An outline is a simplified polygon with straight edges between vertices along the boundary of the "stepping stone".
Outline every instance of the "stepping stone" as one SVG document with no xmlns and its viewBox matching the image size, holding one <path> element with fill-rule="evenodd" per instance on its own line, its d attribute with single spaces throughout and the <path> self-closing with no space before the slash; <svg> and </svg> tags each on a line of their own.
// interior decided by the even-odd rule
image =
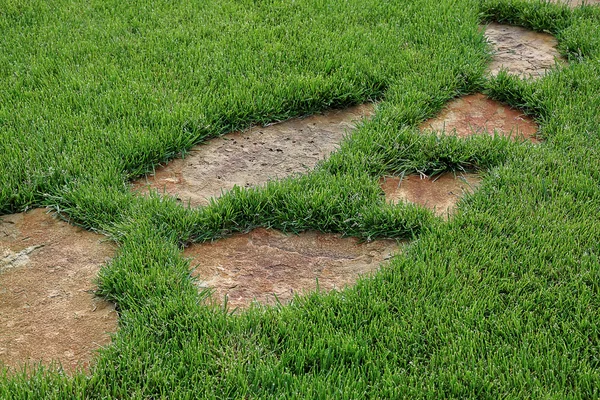
<svg viewBox="0 0 600 400">
<path fill-rule="evenodd" d="M 495 52 L 493 59 L 488 68 L 488 72 L 492 75 L 497 75 L 501 69 L 506 69 L 509 73 L 524 77 L 536 78 L 544 75 L 555 66 L 556 62 L 561 63 L 565 62 L 556 49 L 557 41 L 551 34 L 536 32 L 517 26 L 499 24 L 492 22 L 485 29 L 485 35 L 493 47 Z"/>
<path fill-rule="evenodd" d="M 446 173 L 432 177 L 422 177 L 418 175 L 408 175 L 403 178 L 392 176 L 381 177 L 380 184 L 387 200 L 393 203 L 406 202 L 414 203 L 432 209 L 438 216 L 447 217 L 452 214 L 456 204 L 461 197 L 466 193 L 472 193 L 478 186 L 481 180 L 479 174 L 467 173 L 454 174 L 452 173 Z"/>
<path fill-rule="evenodd" d="M 0 364 L 19 370 L 24 365 L 41 362 L 45 364 L 56 361 L 60 362 L 65 371 L 72 372 L 80 368 L 86 369 L 98 348 L 110 343 L 109 333 L 117 331 L 117 315 L 114 305 L 94 296 L 94 280 L 101 266 L 115 254 L 115 246 L 107 242 L 105 237 L 73 226 L 54 218 L 43 209 L 36 209 L 26 213 L 0 216 Z"/>
<path fill-rule="evenodd" d="M 493 100 L 482 94 L 478 93 L 465 96 L 451 100 L 437 116 L 426 121 L 419 126 L 423 130 L 434 130 L 451 134 L 455 131 L 456 135 L 460 137 L 466 137 L 476 134 L 488 133 L 517 138 L 522 137 L 534 143 L 540 143 L 536 136 L 538 126 L 533 119 L 519 111 L 497 101 Z"/>
<path fill-rule="evenodd" d="M 564 4 L 572 8 L 578 7 L 582 5 L 598 5 L 600 4 L 600 0 L 548 0 L 553 3 Z"/>
<path fill-rule="evenodd" d="M 197 278 L 199 289 L 212 288 L 214 300 L 221 303 L 226 295 L 229 308 L 246 308 L 254 301 L 270 305 L 276 304 L 277 300 L 283 303 L 289 302 L 295 293 L 301 294 L 316 290 L 318 281 L 318 288 L 325 291 L 338 290 L 354 283 L 360 276 L 367 275 L 375 271 L 399 249 L 396 240 L 379 240 L 362 244 L 355 238 L 343 238 L 338 235 L 314 232 L 307 232 L 296 235 L 287 235 L 275 230 L 259 228 L 248 233 L 236 235 L 210 243 L 195 244 L 185 250 L 184 255 L 192 258 L 191 265 L 194 269 L 192 274 Z"/>
<path fill-rule="evenodd" d="M 219 197 L 222 191 L 227 191 L 235 186 L 248 187 L 263 184 L 272 179 L 279 179 L 293 174 L 306 172 L 337 148 L 346 133 L 354 128 L 357 121 L 374 114 L 374 106 L 370 103 L 341 110 L 334 110 L 324 114 L 294 119 L 264 127 L 254 127 L 246 131 L 231 133 L 194 147 L 184 159 L 175 159 L 163 167 L 157 168 L 155 174 L 132 183 L 134 191 L 143 192 L 148 188 L 162 190 L 193 206 L 207 205 L 210 198 Z"/>
<path fill-rule="evenodd" d="M 498 134 L 504 136 L 509 136 L 516 139 L 521 137 L 534 143 L 540 143 L 536 136 L 538 125 L 529 117 L 520 112 L 494 100 L 488 98 L 482 94 L 472 94 L 452 100 L 447 105 L 437 116 L 422 123 L 420 127 L 423 130 L 433 130 L 450 134 L 454 133 L 459 137 L 466 137 L 476 134 Z M 472 193 L 478 186 L 481 179 L 477 174 L 463 173 L 457 175 L 447 173 L 433 177 L 422 177 L 418 175 L 408 175 L 403 178 L 391 176 L 386 176 L 380 180 L 380 185 L 388 201 L 395 203 L 402 201 L 415 203 L 434 210 L 437 215 L 445 217 L 451 215 L 457 202 L 464 193 Z"/>
</svg>

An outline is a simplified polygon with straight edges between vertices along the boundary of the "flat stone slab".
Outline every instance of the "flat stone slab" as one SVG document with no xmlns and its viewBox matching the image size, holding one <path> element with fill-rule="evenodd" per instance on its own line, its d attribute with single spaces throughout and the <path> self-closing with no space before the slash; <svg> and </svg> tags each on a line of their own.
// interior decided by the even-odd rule
<svg viewBox="0 0 600 400">
<path fill-rule="evenodd" d="M 452 214 L 459 199 L 466 193 L 472 193 L 478 186 L 481 181 L 479 174 L 467 173 L 454 174 L 452 173 L 446 173 L 433 177 L 422 177 L 418 175 L 408 175 L 404 177 L 388 176 L 381 178 L 380 184 L 385 194 L 387 200 L 393 203 L 406 202 L 414 203 L 432 209 L 439 216 L 446 217 Z"/>
<path fill-rule="evenodd" d="M 448 103 L 442 112 L 421 124 L 420 128 L 434 130 L 450 134 L 454 131 L 458 137 L 467 137 L 474 134 L 488 133 L 517 138 L 521 137 L 535 143 L 539 142 L 536 136 L 538 126 L 533 119 L 519 111 L 497 101 L 493 100 L 482 94 L 478 93 L 469 95 L 454 99 Z"/>
<path fill-rule="evenodd" d="M 193 148 L 185 158 L 173 160 L 163 167 L 156 169 L 154 176 L 148 176 L 133 183 L 133 189 L 139 193 L 148 188 L 164 191 L 193 206 L 207 205 L 210 198 L 219 197 L 222 191 L 227 191 L 235 186 L 248 187 L 263 184 L 269 180 L 282 178 L 293 174 L 306 172 L 337 148 L 346 133 L 353 129 L 357 121 L 374 114 L 374 106 L 370 103 L 341 110 L 334 110 L 324 114 L 294 119 L 264 127 L 254 127 L 246 131 L 232 133 L 208 141 Z"/>
<path fill-rule="evenodd" d="M 358 277 L 376 271 L 382 263 L 398 250 L 398 243 L 394 240 L 383 240 L 361 243 L 355 238 L 343 238 L 338 235 L 314 232 L 307 232 L 296 235 L 287 235 L 275 230 L 260 228 L 244 234 L 238 234 L 215 242 L 192 245 L 184 251 L 184 256 L 192 258 L 193 276 L 197 277 L 199 289 L 210 288 L 214 290 L 213 299 L 221 303 L 226 295 L 230 307 L 247 308 L 253 301 L 273 305 L 278 300 L 283 303 L 290 301 L 295 293 L 300 294 L 316 290 L 317 282 L 320 290 L 338 290 L 354 283 Z"/>
<path fill-rule="evenodd" d="M 572 8 L 578 7 L 584 5 L 598 5 L 600 4 L 600 0 L 548 0 L 553 3 L 564 4 Z"/>
<path fill-rule="evenodd" d="M 533 31 L 522 27 L 500 24 L 492 22 L 485 29 L 485 35 L 494 49 L 495 54 L 488 68 L 488 72 L 492 75 L 497 75 L 501 69 L 506 69 L 509 73 L 524 77 L 538 78 L 544 75 L 555 66 L 556 62 L 561 63 L 565 62 L 556 49 L 558 42 L 552 35 Z"/>
<path fill-rule="evenodd" d="M 110 342 L 109 333 L 117 331 L 117 315 L 114 305 L 93 295 L 94 281 L 101 265 L 115 254 L 115 246 L 106 241 L 105 237 L 73 226 L 54 218 L 43 209 L 36 209 L 26 213 L 0 216 L 0 364 L 17 370 L 26 364 L 60 362 L 65 371 L 71 372 L 79 368 L 87 369 L 96 349 Z"/>
</svg>

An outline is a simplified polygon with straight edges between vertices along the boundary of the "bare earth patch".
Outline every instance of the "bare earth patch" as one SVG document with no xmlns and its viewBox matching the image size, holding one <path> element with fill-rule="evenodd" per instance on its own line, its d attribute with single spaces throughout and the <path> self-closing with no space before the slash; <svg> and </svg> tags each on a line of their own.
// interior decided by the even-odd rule
<svg viewBox="0 0 600 400">
<path fill-rule="evenodd" d="M 254 300 L 264 304 L 275 304 L 277 299 L 283 303 L 292 299 L 295 292 L 301 294 L 316 289 L 318 280 L 319 289 L 327 291 L 342 288 L 355 282 L 359 276 L 371 273 L 379 268 L 381 263 L 389 258 L 398 248 L 396 240 L 381 240 L 360 244 L 356 238 L 342 238 L 338 235 L 314 232 L 307 232 L 296 235 L 286 235 L 278 231 L 260 228 L 245 234 L 238 234 L 212 243 L 196 244 L 186 249 L 184 255 L 192 258 L 193 275 L 198 278 L 198 288 L 214 288 L 213 298 L 220 303 L 227 295 L 229 307 L 247 308 Z"/>
<path fill-rule="evenodd" d="M 457 202 L 466 193 L 472 193 L 477 187 L 481 180 L 478 174 L 466 173 L 455 174 L 451 173 L 445 173 L 440 175 L 432 177 L 422 177 L 418 175 L 411 175 L 405 176 L 402 180 L 400 177 L 388 176 L 381 178 L 380 184 L 385 194 L 387 200 L 396 203 L 403 201 L 415 203 L 434 210 L 437 215 L 445 217 L 452 213 Z"/>
<path fill-rule="evenodd" d="M 297 173 L 306 172 L 337 148 L 346 133 L 354 128 L 356 122 L 373 114 L 374 108 L 372 104 L 365 104 L 342 110 L 334 110 L 324 114 L 294 119 L 264 127 L 254 127 L 246 131 L 231 133 L 194 147 L 184 159 L 175 159 L 165 166 L 157 169 L 155 174 L 139 180 L 133 183 L 133 190 L 141 192 L 150 187 L 175 196 L 183 202 L 192 206 L 206 205 L 211 197 L 216 197 L 235 186 L 248 187 L 265 183 L 269 180 L 285 177 Z"/>
<path fill-rule="evenodd" d="M 491 99 L 482 94 L 478 93 L 457 98 L 449 102 L 441 113 L 435 117 L 424 122 L 419 128 L 446 132 L 448 135 L 455 130 L 457 137 L 467 137 L 474 134 L 488 133 L 517 138 L 522 137 L 537 144 L 536 134 L 538 127 L 534 120 L 521 112 L 506 105 Z"/>
<path fill-rule="evenodd" d="M 495 53 L 493 59 L 488 68 L 489 72 L 493 75 L 497 75 L 500 70 L 504 68 L 510 73 L 524 77 L 541 77 L 557 63 L 565 62 L 556 49 L 557 41 L 551 34 L 536 32 L 517 26 L 490 23 L 485 29 L 485 35 L 494 48 Z"/>
<path fill-rule="evenodd" d="M 101 236 L 70 225 L 54 218 L 43 209 L 36 209 L 28 213 L 0 216 L 0 365 L 18 369 L 23 365 L 41 362 L 45 364 L 55 361 L 60 362 L 64 370 L 71 372 L 79 368 L 87 369 L 96 349 L 110 342 L 109 333 L 117 331 L 117 314 L 113 305 L 93 295 L 94 286 L 93 282 L 101 265 L 114 255 L 115 248 Z"/>
</svg>

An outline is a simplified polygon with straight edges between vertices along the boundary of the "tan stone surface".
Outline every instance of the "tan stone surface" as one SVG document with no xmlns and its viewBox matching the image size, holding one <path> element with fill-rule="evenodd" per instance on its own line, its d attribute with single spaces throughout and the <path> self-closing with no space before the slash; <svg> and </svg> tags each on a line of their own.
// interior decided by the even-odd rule
<svg viewBox="0 0 600 400">
<path fill-rule="evenodd" d="M 509 73 L 525 77 L 539 77 L 544 75 L 554 66 L 556 61 L 563 63 L 564 61 L 556 49 L 557 41 L 551 34 L 536 32 L 517 26 L 490 23 L 485 30 L 485 35 L 493 47 L 495 53 L 493 59 L 488 68 L 489 74 L 496 75 L 502 68 L 506 68 Z"/>
<path fill-rule="evenodd" d="M 47 364 L 58 360 L 66 371 L 88 367 L 96 349 L 110 342 L 109 332 L 117 331 L 117 314 L 113 305 L 93 295 L 96 286 L 92 283 L 101 265 L 114 255 L 115 247 L 103 236 L 86 231 L 54 218 L 43 209 L 37 209 L 26 213 L 0 216 L 0 364 L 19 369 L 22 365 L 40 362 Z"/>
<path fill-rule="evenodd" d="M 337 148 L 346 133 L 354 128 L 356 121 L 373 114 L 374 108 L 372 104 L 365 104 L 342 110 L 335 110 L 324 114 L 294 119 L 264 127 L 254 127 L 246 131 L 232 133 L 211 140 L 193 148 L 185 158 L 173 160 L 163 167 L 157 169 L 155 175 L 138 180 L 133 185 L 134 190 L 140 192 L 149 187 L 176 196 L 185 203 L 189 201 L 192 206 L 207 205 L 209 197 L 219 197 L 221 193 L 236 186 L 247 187 L 265 183 L 270 179 L 275 179 L 307 171 Z"/>
<path fill-rule="evenodd" d="M 338 235 L 314 232 L 307 232 L 296 235 L 287 235 L 275 230 L 260 228 L 245 234 L 239 234 L 211 243 L 197 244 L 185 249 L 185 256 L 192 258 L 193 275 L 198 278 L 198 288 L 214 288 L 213 299 L 220 302 L 227 296 L 229 307 L 246 308 L 254 300 L 264 304 L 276 304 L 276 298 L 283 303 L 292 299 L 294 293 L 302 293 L 315 290 L 317 279 L 320 290 L 340 289 L 355 282 L 359 276 L 373 272 L 399 248 L 395 240 L 381 240 L 360 244 L 356 238 L 342 238 Z"/>
<path fill-rule="evenodd" d="M 403 201 L 415 203 L 434 210 L 437 215 L 445 217 L 452 213 L 458 200 L 467 192 L 473 192 L 477 187 L 481 180 L 478 174 L 466 173 L 452 174 L 454 173 L 446 173 L 432 177 L 422 177 L 418 175 L 408 175 L 403 178 L 391 176 L 386 176 L 380 180 L 380 184 L 385 194 L 387 200 L 396 203 Z"/>
<path fill-rule="evenodd" d="M 535 136 L 538 129 L 537 125 L 532 119 L 521 112 L 506 105 L 491 99 L 482 94 L 473 94 L 454 99 L 447 104 L 443 111 L 435 117 L 424 122 L 419 128 L 424 129 L 430 129 L 438 131 L 443 131 L 447 134 L 451 134 L 455 130 L 458 137 L 465 137 L 475 134 L 483 133 L 494 134 L 494 130 L 499 135 L 517 138 L 522 137 L 533 142 L 538 142 Z"/>
<path fill-rule="evenodd" d="M 600 4 L 600 0 L 549 0 L 549 1 L 554 3 L 565 4 L 572 8 L 578 7 L 582 5 L 598 5 Z"/>
</svg>

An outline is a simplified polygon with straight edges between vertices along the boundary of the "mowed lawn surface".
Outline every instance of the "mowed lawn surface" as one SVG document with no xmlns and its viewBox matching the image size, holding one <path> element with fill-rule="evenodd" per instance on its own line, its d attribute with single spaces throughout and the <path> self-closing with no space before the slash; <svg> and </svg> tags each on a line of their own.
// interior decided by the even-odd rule
<svg viewBox="0 0 600 400">
<path fill-rule="evenodd" d="M 0 1 L 0 215 L 40 206 L 53 206 L 74 223 L 106 233 L 119 243 L 118 256 L 101 270 L 98 293 L 119 304 L 121 328 L 89 373 L 66 376 L 54 368 L 0 375 L 0 397 L 9 399 L 120 398 L 600 398 L 600 8 L 574 9 L 542 2 L 496 0 L 316 1 L 210 1 L 194 2 L 42 1 Z M 389 237 L 412 240 L 387 267 L 345 291 L 298 298 L 289 306 L 236 313 L 206 303 L 193 284 L 180 248 L 190 243 L 211 240 L 260 225 L 292 232 L 313 229 L 368 238 Z M 144 199 L 130 194 L 129 181 L 200 142 L 232 130 L 372 100 L 380 101 L 376 116 L 343 141 L 340 150 L 307 175 L 270 183 L 264 188 L 234 190 L 203 209 L 188 209 L 158 194 Z M 543 144 L 536 145 L 481 135 L 467 140 L 419 133 L 416 127 L 454 97 L 479 91 L 524 110 L 538 120 Z M 478 25 L 487 21 L 511 23 L 556 34 L 561 52 L 571 63 L 534 82 L 503 75 L 489 79 L 484 74 L 491 52 Z M 447 223 L 418 206 L 386 204 L 376 181 L 383 174 L 432 173 L 454 170 L 480 170 L 485 178 L 479 191 L 463 200 L 455 217 Z"/>
</svg>

